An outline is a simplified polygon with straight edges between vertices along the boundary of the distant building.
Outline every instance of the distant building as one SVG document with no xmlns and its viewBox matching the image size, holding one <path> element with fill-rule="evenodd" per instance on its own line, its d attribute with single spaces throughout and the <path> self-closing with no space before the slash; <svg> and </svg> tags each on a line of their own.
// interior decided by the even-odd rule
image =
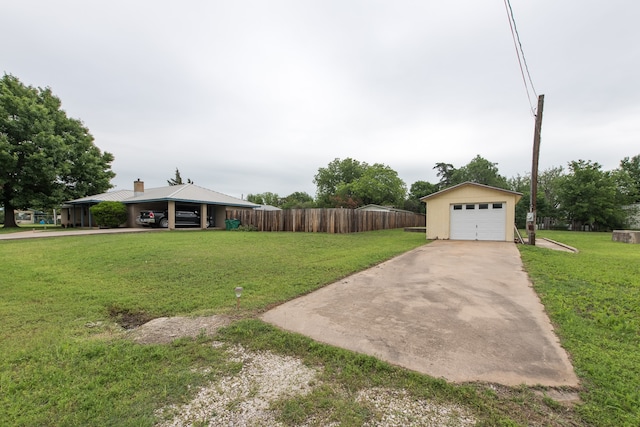
<svg viewBox="0 0 640 427">
<path fill-rule="evenodd" d="M 355 208 L 355 210 L 362 211 L 385 212 L 398 212 L 413 213 L 413 212 L 405 210 L 387 206 L 383 206 L 374 204 L 370 204 Z"/>
<path fill-rule="evenodd" d="M 631 229 L 640 229 L 640 202 L 635 204 L 624 207 L 626 211 L 627 209 L 629 213 L 627 220 L 627 227 Z"/>
<path fill-rule="evenodd" d="M 254 210 L 271 211 L 280 211 L 283 209 L 274 206 L 268 205 L 259 205 L 259 206 L 254 208 Z"/>
</svg>

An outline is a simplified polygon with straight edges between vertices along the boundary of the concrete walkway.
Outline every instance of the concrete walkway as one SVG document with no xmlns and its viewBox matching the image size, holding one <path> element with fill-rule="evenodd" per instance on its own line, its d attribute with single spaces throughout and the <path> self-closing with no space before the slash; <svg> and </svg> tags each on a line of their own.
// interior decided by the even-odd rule
<svg viewBox="0 0 640 427">
<path fill-rule="evenodd" d="M 265 313 L 261 319 L 285 329 L 300 333 L 322 342 L 374 356 L 393 364 L 453 382 L 480 381 L 510 385 L 578 386 L 578 380 L 566 353 L 560 346 L 547 316 L 524 271 L 517 248 L 513 243 L 491 242 L 436 241 L 275 308 Z"/>
<path fill-rule="evenodd" d="M 163 231 L 167 231 L 166 229 L 146 228 L 120 228 L 100 229 L 96 228 L 90 229 L 70 229 L 64 230 L 57 228 L 55 228 L 48 230 L 41 228 L 35 228 L 29 232 L 29 230 L 11 233 L 0 234 L 0 240 L 9 240 L 28 239 L 67 236 L 92 235 L 95 234 L 110 234 L 133 233 L 140 232 Z"/>
<path fill-rule="evenodd" d="M 560 242 L 555 241 L 547 238 L 537 238 L 536 241 L 536 246 L 554 250 L 575 253 L 579 253 L 578 249 L 575 248 Z"/>
</svg>

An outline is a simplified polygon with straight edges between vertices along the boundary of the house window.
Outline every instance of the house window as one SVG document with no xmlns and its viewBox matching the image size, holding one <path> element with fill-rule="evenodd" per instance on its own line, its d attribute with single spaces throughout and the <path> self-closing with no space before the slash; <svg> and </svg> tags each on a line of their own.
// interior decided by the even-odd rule
<svg viewBox="0 0 640 427">
<path fill-rule="evenodd" d="M 488 204 L 479 204 L 479 209 L 486 209 L 484 210 L 488 209 Z"/>
<path fill-rule="evenodd" d="M 473 204 L 468 204 L 467 206 L 466 204 L 466 208 L 467 210 L 471 210 L 475 209 L 475 205 Z"/>
<path fill-rule="evenodd" d="M 494 208 L 492 209 L 502 209 L 503 205 L 502 203 L 493 203 L 492 207 Z"/>
<path fill-rule="evenodd" d="M 453 208 L 455 210 L 462 210 L 462 205 L 454 205 Z"/>
</svg>

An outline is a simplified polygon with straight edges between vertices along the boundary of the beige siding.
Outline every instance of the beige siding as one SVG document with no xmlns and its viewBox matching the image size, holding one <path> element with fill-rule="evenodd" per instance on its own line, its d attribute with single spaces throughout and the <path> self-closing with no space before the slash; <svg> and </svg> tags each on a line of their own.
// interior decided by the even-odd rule
<svg viewBox="0 0 640 427">
<path fill-rule="evenodd" d="M 426 235 L 427 239 L 450 239 L 450 206 L 454 204 L 477 203 L 496 203 L 501 202 L 506 203 L 506 220 L 505 231 L 506 241 L 514 241 L 515 205 L 522 196 L 488 188 L 472 186 L 465 186 L 446 192 L 426 200 L 427 208 L 427 230 Z"/>
</svg>

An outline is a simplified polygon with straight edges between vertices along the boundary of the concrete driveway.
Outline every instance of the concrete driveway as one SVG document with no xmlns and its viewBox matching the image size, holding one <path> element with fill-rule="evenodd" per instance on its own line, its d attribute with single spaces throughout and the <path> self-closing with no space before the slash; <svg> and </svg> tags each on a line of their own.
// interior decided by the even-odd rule
<svg viewBox="0 0 640 427">
<path fill-rule="evenodd" d="M 513 243 L 492 242 L 436 241 L 362 272 L 355 274 L 310 294 L 283 304 L 265 313 L 261 319 L 285 329 L 306 335 L 318 341 L 374 356 L 393 364 L 453 382 L 479 381 L 511 385 L 578 386 L 578 381 L 566 353 L 560 346 L 547 316 L 523 268 L 518 250 Z"/>
</svg>

